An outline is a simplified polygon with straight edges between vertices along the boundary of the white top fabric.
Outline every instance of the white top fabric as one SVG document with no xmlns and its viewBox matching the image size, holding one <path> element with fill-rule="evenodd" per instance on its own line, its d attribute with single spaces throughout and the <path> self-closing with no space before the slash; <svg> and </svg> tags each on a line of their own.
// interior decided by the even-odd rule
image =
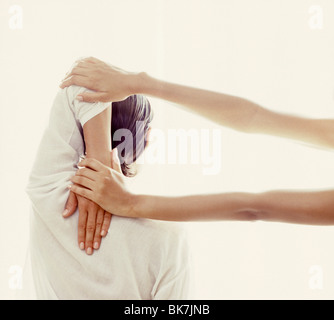
<svg viewBox="0 0 334 320">
<path fill-rule="evenodd" d="M 67 219 L 61 217 L 69 192 L 67 187 L 70 183 L 70 178 L 75 174 L 80 156 L 84 154 L 84 144 L 82 130 L 84 124 L 108 107 L 111 103 L 99 103 L 91 104 L 77 101 L 75 97 L 86 89 L 73 86 L 59 91 L 53 105 L 48 126 L 42 139 L 27 187 L 27 193 L 32 202 L 30 252 L 33 276 L 37 299 L 73 299 L 152 300 L 188 299 L 190 279 L 190 257 L 185 232 L 177 223 L 122 218 L 113 216 L 109 234 L 102 241 L 101 248 L 89 256 L 79 249 L 77 241 L 77 229 L 78 213 Z"/>
</svg>

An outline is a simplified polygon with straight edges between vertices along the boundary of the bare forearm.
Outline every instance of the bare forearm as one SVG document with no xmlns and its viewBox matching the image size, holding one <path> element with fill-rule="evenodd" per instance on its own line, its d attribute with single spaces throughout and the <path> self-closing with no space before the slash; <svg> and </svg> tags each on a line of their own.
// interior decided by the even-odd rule
<svg viewBox="0 0 334 320">
<path fill-rule="evenodd" d="M 180 197 L 147 196 L 145 195 L 136 196 L 132 213 L 133 217 L 145 218 L 170 221 L 261 221 L 313 225 L 334 225 L 334 190 L 329 191 L 307 192 L 273 191 L 256 194 L 248 193 L 226 193 L 211 195 L 199 195 Z"/>
<path fill-rule="evenodd" d="M 200 195 L 177 197 L 152 196 L 144 195 L 136 196 L 136 200 L 132 211 L 134 217 L 146 218 L 159 220 L 176 221 L 215 221 L 219 220 L 224 221 L 249 221 L 256 220 L 258 215 L 255 209 L 255 203 L 256 197 L 254 194 L 240 193 L 225 193 L 227 194 Z"/>
<path fill-rule="evenodd" d="M 138 83 L 140 83 L 139 90 L 143 94 L 156 97 L 185 107 L 190 111 L 200 115 L 221 125 L 241 131 L 247 131 L 253 117 L 256 113 L 259 106 L 252 102 L 242 98 L 234 96 L 216 92 L 171 83 L 154 78 L 144 73 L 139 75 L 140 78 Z"/>
<path fill-rule="evenodd" d="M 326 148 L 334 148 L 334 119 L 311 119 L 303 117 L 280 113 L 267 109 L 253 102 L 243 98 L 215 92 L 185 86 L 162 81 L 143 73 L 138 75 L 139 91 L 144 94 L 149 95 L 181 105 L 193 112 L 209 119 L 223 126 L 228 127 L 241 132 L 263 134 L 282 137 Z"/>
</svg>

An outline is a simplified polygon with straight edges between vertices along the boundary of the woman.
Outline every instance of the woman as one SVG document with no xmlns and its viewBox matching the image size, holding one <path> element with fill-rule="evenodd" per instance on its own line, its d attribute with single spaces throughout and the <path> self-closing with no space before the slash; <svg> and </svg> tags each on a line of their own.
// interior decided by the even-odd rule
<svg viewBox="0 0 334 320">
<path fill-rule="evenodd" d="M 163 197 L 144 195 L 135 195 L 126 189 L 125 180 L 116 172 L 110 169 L 93 159 L 87 159 L 80 164 L 86 168 L 80 169 L 72 180 L 71 190 L 76 193 L 94 201 L 106 210 L 110 210 L 117 215 L 132 217 L 144 217 L 153 219 L 177 221 L 238 220 L 258 220 L 318 225 L 334 225 L 334 190 L 302 192 L 278 191 L 267 192 L 259 194 L 241 193 L 233 193 L 179 197 Z M 88 58 L 78 62 L 61 84 L 62 88 L 75 84 L 97 91 L 78 95 L 77 99 L 88 102 L 109 100 L 114 101 L 121 100 L 134 93 L 140 93 L 169 101 L 185 107 L 190 111 L 196 113 L 224 126 L 246 133 L 258 133 L 279 136 L 326 148 L 334 148 L 334 119 L 310 119 L 277 113 L 266 109 L 246 99 L 170 83 L 156 79 L 144 73 L 130 73 L 116 68 L 94 58 Z"/>
<path fill-rule="evenodd" d="M 189 258 L 185 236 L 176 226 L 152 221 L 127 219 L 114 217 L 110 229 L 110 234 L 103 239 L 103 244 L 100 248 L 101 234 L 105 235 L 109 228 L 111 215 L 93 202 L 80 196 L 70 195 L 67 187 L 71 178 L 78 168 L 77 165 L 81 156 L 94 157 L 104 164 L 112 167 L 122 176 L 134 176 L 133 165 L 144 149 L 152 118 L 152 108 L 144 96 L 134 95 L 119 103 L 88 103 L 80 102 L 74 98 L 85 91 L 83 87 L 73 86 L 59 91 L 54 101 L 48 126 L 41 141 L 35 163 L 30 176 L 27 191 L 32 203 L 30 251 L 33 275 L 38 299 L 187 299 L 189 276 Z M 128 144 L 129 139 L 122 139 L 130 134 L 135 145 Z M 62 215 L 66 201 L 69 210 L 65 211 L 66 221 Z M 79 215 L 72 215 L 78 205 Z M 144 147 L 135 149 L 136 143 Z M 76 230 L 79 224 L 79 229 L 76 241 Z M 78 250 L 78 244 L 83 251 Z"/>
</svg>

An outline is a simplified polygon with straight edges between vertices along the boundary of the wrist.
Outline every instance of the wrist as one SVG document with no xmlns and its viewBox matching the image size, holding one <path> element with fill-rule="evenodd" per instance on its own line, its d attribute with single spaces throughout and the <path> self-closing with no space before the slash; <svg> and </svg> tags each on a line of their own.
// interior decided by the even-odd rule
<svg viewBox="0 0 334 320">
<path fill-rule="evenodd" d="M 99 161 L 100 162 L 106 166 L 110 168 L 111 166 L 111 159 L 110 152 L 102 154 L 101 153 L 91 152 L 87 152 L 86 154 L 86 158 L 92 158 Z"/>
<path fill-rule="evenodd" d="M 128 210 L 127 214 L 129 217 L 136 218 L 144 218 L 145 206 L 146 201 L 145 200 L 145 196 L 133 194 L 132 193 L 129 197 L 128 206 Z"/>
<path fill-rule="evenodd" d="M 153 78 L 149 76 L 146 72 L 141 72 L 133 75 L 131 92 L 134 94 L 139 94 L 148 95 L 151 93 L 152 85 L 152 80 Z"/>
</svg>

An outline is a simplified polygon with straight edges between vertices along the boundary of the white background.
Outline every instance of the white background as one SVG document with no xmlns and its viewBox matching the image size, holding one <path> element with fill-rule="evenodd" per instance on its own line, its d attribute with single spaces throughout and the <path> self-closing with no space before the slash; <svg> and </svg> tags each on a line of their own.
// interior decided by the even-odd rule
<svg viewBox="0 0 334 320">
<path fill-rule="evenodd" d="M 24 189 L 41 135 L 47 123 L 49 111 L 60 82 L 75 59 L 84 56 L 94 56 L 130 71 L 144 71 L 166 80 L 245 97 L 274 110 L 318 118 L 332 118 L 334 113 L 334 2 L 330 0 L 167 0 L 95 0 L 2 0 L 0 4 L 0 148 L 1 152 L 0 163 L 0 299 L 13 299 L 17 293 L 12 281 L 12 266 L 23 267 L 28 239 L 29 202 L 25 194 Z M 334 228 L 263 223 L 189 223 L 189 238 L 193 250 L 195 299 L 331 299 L 334 295 Z M 163 165 L 145 166 L 135 182 L 141 192 L 172 195 L 232 191 L 247 191 L 254 192 L 272 189 L 307 189 L 330 188 L 334 185 L 334 153 L 310 148 L 278 138 L 245 135 L 221 128 L 222 167 L 219 174 L 207 177 L 202 174 L 203 165 Z M 154 125 L 163 130 L 171 128 L 218 128 L 214 124 L 184 111 L 171 104 L 152 99 L 156 117 Z M 22 29 L 13 29 L 10 23 L 13 14 L 9 10 L 14 5 L 19 5 L 22 10 Z M 315 28 L 313 6 L 317 6 L 320 22 L 320 28 Z"/>
</svg>

